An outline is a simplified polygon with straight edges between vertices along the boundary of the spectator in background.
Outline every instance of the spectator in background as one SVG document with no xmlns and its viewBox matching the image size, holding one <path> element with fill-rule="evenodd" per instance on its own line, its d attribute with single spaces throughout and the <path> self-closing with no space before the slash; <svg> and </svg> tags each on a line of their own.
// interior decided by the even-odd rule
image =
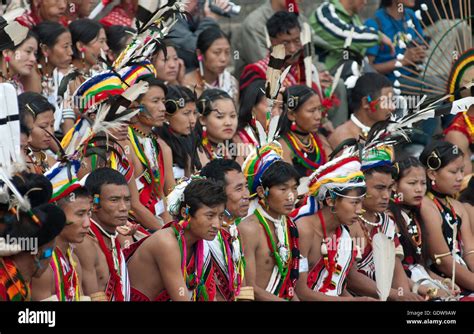
<svg viewBox="0 0 474 334">
<path fill-rule="evenodd" d="M 65 16 L 67 7 L 67 0 L 31 0 L 29 9 L 26 13 L 21 16 L 17 18 L 17 21 L 31 29 L 33 27 L 43 21 L 51 21 L 58 22 L 66 26 L 67 26 L 67 21 Z"/>
<path fill-rule="evenodd" d="M 157 79 L 164 81 L 166 84 L 177 85 L 181 85 L 183 84 L 186 68 L 183 60 L 178 57 L 176 48 L 173 43 L 169 40 L 165 40 L 166 56 L 163 50 L 158 50 L 156 54 L 152 57 L 152 62 L 155 67 L 157 74 Z"/>
<path fill-rule="evenodd" d="M 87 18 L 91 12 L 96 1 L 92 0 L 68 0 L 68 7 L 66 11 L 67 18 L 69 23 L 77 19 L 83 18 Z"/>
<path fill-rule="evenodd" d="M 200 33 L 210 27 L 219 28 L 217 21 L 220 17 L 210 10 L 208 1 L 203 1 L 205 5 L 201 5 L 202 2 L 198 0 L 190 0 L 187 4 L 187 11 L 190 15 L 187 20 L 180 17 L 177 22 L 172 28 L 168 36 L 176 46 L 179 58 L 183 59 L 187 70 L 188 71 L 198 67 L 195 52 L 197 40 Z M 226 11 L 229 7 L 228 0 L 216 0 L 215 5 Z"/>
<path fill-rule="evenodd" d="M 131 27 L 136 15 L 138 6 L 138 0 L 121 0 L 119 4 L 114 7 L 108 14 L 99 21 L 101 23 L 106 27 L 114 25 L 122 25 L 126 26 Z"/>
<path fill-rule="evenodd" d="M 366 49 L 378 44 L 383 44 L 388 46 L 393 51 L 393 44 L 387 36 L 371 27 L 364 26 L 358 14 L 366 4 L 366 0 L 328 0 L 319 6 L 310 18 L 310 23 L 315 33 L 327 42 L 329 47 L 327 56 L 325 62 L 326 67 L 331 73 L 335 72 L 340 65 L 345 62 L 342 50 L 347 38 L 352 34 L 352 42 L 349 48 L 364 56 Z"/>
</svg>

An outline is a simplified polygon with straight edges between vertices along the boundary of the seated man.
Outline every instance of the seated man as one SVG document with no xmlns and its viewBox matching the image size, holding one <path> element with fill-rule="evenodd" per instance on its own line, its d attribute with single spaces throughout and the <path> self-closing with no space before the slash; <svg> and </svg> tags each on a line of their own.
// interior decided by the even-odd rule
<svg viewBox="0 0 474 334">
<path fill-rule="evenodd" d="M 214 270 L 217 289 L 217 300 L 232 301 L 241 298 L 240 294 L 242 289 L 254 291 L 251 287 L 245 287 L 244 273 L 245 265 L 245 261 L 242 250 L 241 242 L 237 227 L 243 217 L 247 217 L 249 206 L 249 193 L 246 183 L 246 179 L 242 172 L 240 165 L 232 159 L 214 159 L 205 166 L 200 172 L 201 176 L 220 182 L 224 185 L 227 198 L 223 225 L 216 238 L 210 242 L 206 241 L 210 249 L 212 258 L 214 265 Z"/>
<path fill-rule="evenodd" d="M 216 290 L 214 278 L 214 269 L 208 245 L 204 240 L 211 241 L 216 238 L 221 227 L 225 204 L 227 199 L 223 187 L 214 181 L 203 179 L 190 179 L 179 184 L 168 197 L 168 208 L 173 216 L 178 217 L 179 221 L 174 221 L 166 228 L 160 230 L 140 242 L 129 256 L 128 265 L 130 271 L 131 289 L 131 301 L 211 301 L 215 299 Z"/>
<path fill-rule="evenodd" d="M 92 300 L 121 301 L 129 301 L 129 285 L 128 272 L 122 250 L 122 246 L 118 238 L 117 227 L 127 225 L 128 215 L 131 205 L 131 198 L 129 188 L 125 177 L 117 171 L 110 168 L 100 168 L 95 170 L 87 177 L 85 185 L 93 198 L 93 206 L 91 222 L 89 232 L 83 242 L 76 246 L 76 253 L 82 266 L 84 294 L 90 296 Z"/>
<path fill-rule="evenodd" d="M 301 39 L 301 27 L 297 16 L 293 13 L 280 11 L 271 16 L 266 23 L 267 30 L 270 37 L 271 46 L 273 47 L 280 44 L 284 44 L 286 56 L 284 64 L 280 64 L 282 70 L 291 65 L 290 70 L 282 84 L 284 88 L 295 85 L 306 85 L 303 45 Z M 328 118 L 337 126 L 347 119 L 346 90 L 342 81 L 337 83 L 335 93 L 341 103 L 338 108 L 332 109 L 331 105 L 335 103 L 334 96 L 326 97 L 325 90 L 333 84 L 333 79 L 326 71 L 319 74 L 320 78 L 321 88 L 313 79 L 312 87 L 320 96 L 323 101 L 323 105 L 327 105 L 329 110 Z M 247 87 L 256 79 L 262 79 L 266 80 L 266 73 L 270 59 L 268 52 L 266 57 L 252 64 L 246 65 L 240 78 L 240 90 L 242 95 Z M 316 67 L 312 65 L 312 74 L 317 71 Z"/>
<path fill-rule="evenodd" d="M 247 284 L 253 286 L 256 300 L 271 301 L 298 300 L 294 291 L 298 277 L 299 256 L 297 228 L 288 216 L 293 211 L 296 198 L 299 175 L 293 166 L 283 161 L 281 157 L 282 151 L 278 143 L 272 143 L 261 148 L 258 153 L 252 154 L 244 164 L 244 173 L 248 179 L 248 186 L 251 193 L 259 195 L 255 200 L 256 208 L 251 215 L 242 221 L 238 227 L 241 237 L 246 261 L 245 276 Z"/>
<path fill-rule="evenodd" d="M 318 7 L 315 12 L 310 18 L 310 23 L 316 35 L 320 36 L 323 40 L 327 42 L 331 49 L 327 50 L 329 53 L 325 61 L 326 68 L 332 73 L 335 72 L 342 62 L 345 61 L 344 57 L 343 46 L 350 35 L 352 38 L 352 42 L 349 48 L 362 56 L 366 54 L 366 49 L 375 45 L 385 44 L 393 51 L 393 45 L 389 38 L 381 32 L 373 28 L 363 25 L 358 13 L 362 10 L 366 3 L 364 0 L 327 0 Z"/>
<path fill-rule="evenodd" d="M 297 283 L 296 291 L 300 300 L 315 301 L 342 301 L 369 300 L 372 298 L 362 297 L 354 297 L 346 291 L 346 284 L 352 274 L 357 271 L 355 264 L 357 254 L 360 252 L 349 235 L 349 227 L 358 222 L 358 216 L 362 214 L 362 203 L 365 192 L 365 183 L 363 174 L 360 170 L 361 164 L 357 157 L 347 155 L 339 157 L 337 162 L 333 161 L 323 166 L 309 177 L 309 191 L 306 204 L 301 208 L 293 212 L 295 222 L 298 228 L 301 255 L 300 266 L 300 277 Z M 319 206 L 315 201 L 319 201 Z"/>
<path fill-rule="evenodd" d="M 352 226 L 350 230 L 351 235 L 354 239 L 358 240 L 361 247 L 361 258 L 357 262 L 357 271 L 375 281 L 375 272 L 380 269 L 376 267 L 374 260 L 374 249 L 372 246 L 372 239 L 378 233 L 384 233 L 388 239 L 393 241 L 396 247 L 395 254 L 395 262 L 391 288 L 388 298 L 394 300 L 403 300 L 422 301 L 422 297 L 411 292 L 411 283 L 404 270 L 401 260 L 403 257 L 403 249 L 400 244 L 395 223 L 387 213 L 389 203 L 394 183 L 393 176 L 393 148 L 386 146 L 363 152 L 362 157 L 362 170 L 366 178 L 367 192 L 363 204 L 364 211 L 357 223 Z M 371 295 L 376 293 L 375 286 L 362 286 L 358 285 L 358 293 L 361 294 L 361 288 L 364 295 Z M 352 290 L 357 283 L 357 279 L 351 279 L 348 288 Z"/>
<path fill-rule="evenodd" d="M 372 126 L 379 121 L 387 120 L 391 115 L 393 111 L 393 105 L 392 101 L 393 93 L 392 83 L 383 75 L 375 73 L 368 73 L 358 78 L 357 82 L 351 93 L 351 107 L 353 113 L 348 121 L 338 127 L 328 138 L 329 143 L 334 150 L 343 141 L 350 138 L 358 139 L 361 137 L 365 140 Z"/>
<path fill-rule="evenodd" d="M 63 210 L 66 216 L 66 225 L 56 239 L 56 247 L 53 252 L 52 259 L 44 274 L 32 281 L 32 300 L 43 300 L 54 296 L 57 301 L 79 301 L 82 296 L 82 272 L 77 255 L 72 253 L 72 246 L 83 242 L 90 226 L 91 199 L 88 190 L 81 186 L 76 182 L 69 185 L 59 196 L 53 196 L 52 200 Z M 59 189 L 55 187 L 55 195 Z M 58 184 L 53 181 L 56 186 Z"/>
</svg>

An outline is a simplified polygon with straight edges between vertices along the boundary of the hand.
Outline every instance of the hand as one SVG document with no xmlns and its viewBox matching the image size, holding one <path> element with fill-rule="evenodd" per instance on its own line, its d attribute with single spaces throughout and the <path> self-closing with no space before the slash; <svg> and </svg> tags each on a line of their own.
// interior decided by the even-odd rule
<svg viewBox="0 0 474 334">
<path fill-rule="evenodd" d="M 178 69 L 179 67 L 177 79 L 179 85 L 183 85 L 185 74 L 185 66 L 184 61 L 180 58 L 178 58 Z"/>
<path fill-rule="evenodd" d="M 424 48 L 420 47 L 414 47 L 410 48 L 407 48 L 402 61 L 402 65 L 407 66 L 412 65 L 412 62 L 416 64 L 422 62 L 426 57 L 426 52 Z"/>
<path fill-rule="evenodd" d="M 391 40 L 384 34 L 382 34 L 382 36 L 381 43 L 389 47 L 391 52 L 391 55 L 395 55 L 395 48 Z"/>
<path fill-rule="evenodd" d="M 204 16 L 212 18 L 216 20 L 220 17 L 218 14 L 214 13 L 210 10 L 209 1 L 205 0 L 204 11 Z M 230 8 L 229 1 L 227 0 L 211 0 L 215 6 L 219 7 L 225 11 L 228 11 Z"/>
<path fill-rule="evenodd" d="M 329 87 L 332 85 L 334 78 L 330 75 L 328 71 L 319 72 L 319 74 L 322 92 L 320 93 L 324 94 L 324 91 Z"/>
<path fill-rule="evenodd" d="M 136 232 L 138 228 L 138 224 L 130 223 L 132 222 L 127 222 L 126 225 L 117 227 L 117 232 L 124 236 L 133 236 Z"/>
</svg>

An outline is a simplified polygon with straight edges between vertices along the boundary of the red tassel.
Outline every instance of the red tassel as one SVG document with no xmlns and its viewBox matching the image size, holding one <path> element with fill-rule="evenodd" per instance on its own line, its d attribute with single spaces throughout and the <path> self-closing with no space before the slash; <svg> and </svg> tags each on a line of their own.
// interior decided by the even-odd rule
<svg viewBox="0 0 474 334">
<path fill-rule="evenodd" d="M 293 121 L 290 127 L 290 130 L 294 132 L 295 131 L 297 130 L 296 122 Z"/>
</svg>

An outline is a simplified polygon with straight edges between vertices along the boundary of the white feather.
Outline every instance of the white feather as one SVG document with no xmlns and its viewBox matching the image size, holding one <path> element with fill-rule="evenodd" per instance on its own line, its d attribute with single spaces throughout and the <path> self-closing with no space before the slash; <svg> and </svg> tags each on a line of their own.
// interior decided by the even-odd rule
<svg viewBox="0 0 474 334">
<path fill-rule="evenodd" d="M 337 70 L 333 80 L 331 89 L 329 97 L 332 97 L 335 91 L 337 85 L 339 81 L 340 80 L 344 65 L 341 65 Z"/>
<path fill-rule="evenodd" d="M 392 283 L 395 265 L 395 246 L 393 240 L 390 240 L 385 234 L 378 232 L 380 233 L 375 234 L 372 240 L 373 256 L 374 260 L 376 284 L 378 296 L 381 301 L 386 301 L 389 295 Z"/>
<path fill-rule="evenodd" d="M 276 138 L 280 116 L 278 115 L 273 117 L 272 118 L 270 122 L 267 139 L 267 143 L 273 142 L 275 138 Z"/>
<path fill-rule="evenodd" d="M 255 121 L 259 140 L 260 147 L 261 146 L 263 146 L 267 144 L 267 135 L 264 128 L 260 122 L 259 121 Z"/>
</svg>

